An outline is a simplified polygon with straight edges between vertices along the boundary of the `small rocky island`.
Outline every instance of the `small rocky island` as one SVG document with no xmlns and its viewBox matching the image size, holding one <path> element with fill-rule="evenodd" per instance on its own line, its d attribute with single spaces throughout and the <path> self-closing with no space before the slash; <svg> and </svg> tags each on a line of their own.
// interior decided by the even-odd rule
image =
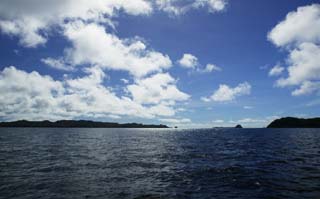
<svg viewBox="0 0 320 199">
<path fill-rule="evenodd" d="M 311 118 L 307 119 L 290 117 L 286 117 L 286 118 L 277 119 L 270 123 L 267 127 L 268 128 L 320 128 L 320 118 Z"/>
<path fill-rule="evenodd" d="M 99 122 L 83 120 L 62 120 L 54 122 L 48 121 L 49 120 L 41 121 L 36 121 L 18 120 L 20 121 L 6 122 L 0 122 L 0 127 L 26 127 L 47 128 L 169 128 L 168 126 L 160 124 L 160 125 L 149 124 L 131 123 L 127 123 L 123 124 L 107 122 Z"/>
<path fill-rule="evenodd" d="M 243 127 L 239 124 L 235 126 L 235 128 L 242 129 Z"/>
</svg>

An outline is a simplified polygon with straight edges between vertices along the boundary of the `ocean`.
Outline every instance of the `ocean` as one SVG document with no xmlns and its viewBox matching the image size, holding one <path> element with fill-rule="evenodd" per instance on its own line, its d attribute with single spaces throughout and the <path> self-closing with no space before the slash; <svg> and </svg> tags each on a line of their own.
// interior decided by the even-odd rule
<svg viewBox="0 0 320 199">
<path fill-rule="evenodd" d="M 0 128 L 0 199 L 54 199 L 71 198 L 79 199 L 83 198 L 120 199 L 183 199 L 187 198 L 216 199 L 285 198 L 295 199 L 320 198 L 320 129 L 192 129 L 188 130 L 160 129 L 72 129 L 44 128 Z"/>
</svg>

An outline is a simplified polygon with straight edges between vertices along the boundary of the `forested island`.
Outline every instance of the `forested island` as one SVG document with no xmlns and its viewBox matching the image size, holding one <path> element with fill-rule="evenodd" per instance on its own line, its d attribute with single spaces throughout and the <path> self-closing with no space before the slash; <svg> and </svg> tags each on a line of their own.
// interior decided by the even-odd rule
<svg viewBox="0 0 320 199">
<path fill-rule="evenodd" d="M 0 127 L 27 127 L 48 128 L 169 128 L 168 126 L 160 124 L 160 125 L 149 124 L 131 123 L 123 123 L 125 124 L 106 122 L 101 122 L 82 120 L 60 120 L 55 122 L 47 121 L 49 120 L 41 121 L 36 121 L 18 120 L 20 121 L 6 122 L 0 122 Z"/>
<path fill-rule="evenodd" d="M 268 128 L 320 128 L 320 118 L 313 118 L 307 119 L 290 117 L 286 117 L 286 118 L 277 119 L 270 123 L 267 127 Z"/>
</svg>

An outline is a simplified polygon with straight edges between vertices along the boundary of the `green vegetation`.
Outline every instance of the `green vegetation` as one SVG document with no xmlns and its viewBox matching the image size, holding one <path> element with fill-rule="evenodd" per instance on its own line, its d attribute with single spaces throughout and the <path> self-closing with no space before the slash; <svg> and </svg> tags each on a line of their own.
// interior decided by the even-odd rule
<svg viewBox="0 0 320 199">
<path fill-rule="evenodd" d="M 266 127 L 268 128 L 320 128 L 320 118 L 313 118 L 307 119 L 290 117 L 286 117 L 286 118 L 277 119 L 275 120 Z"/>
<path fill-rule="evenodd" d="M 62 120 L 54 122 L 48 121 L 49 120 L 41 121 L 35 121 L 19 120 L 21 121 L 7 122 L 2 122 L 0 123 L 0 127 L 24 127 L 55 128 L 169 128 L 168 126 L 160 124 L 161 125 L 152 125 L 154 124 L 148 125 L 144 124 L 132 123 L 127 123 L 123 124 L 106 122 L 100 122 L 81 120 L 75 121 L 77 120 Z"/>
</svg>

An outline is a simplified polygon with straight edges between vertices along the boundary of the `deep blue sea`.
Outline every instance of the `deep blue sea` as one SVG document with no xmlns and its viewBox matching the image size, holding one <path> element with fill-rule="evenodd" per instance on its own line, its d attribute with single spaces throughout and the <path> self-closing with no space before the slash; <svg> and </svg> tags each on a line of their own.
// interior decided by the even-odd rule
<svg viewBox="0 0 320 199">
<path fill-rule="evenodd" d="M 195 130 L 151 129 L 82 129 L 26 128 L 0 128 L 0 199 L 7 199 L 58 199 L 66 198 L 71 199 L 92 198 L 111 199 L 115 198 L 124 199 L 155 199 L 159 198 L 170 199 L 198 198 L 203 199 L 223 199 L 228 198 L 237 199 L 264 198 L 269 199 L 288 198 L 293 199 L 320 198 L 320 129 L 211 129 Z"/>
</svg>

